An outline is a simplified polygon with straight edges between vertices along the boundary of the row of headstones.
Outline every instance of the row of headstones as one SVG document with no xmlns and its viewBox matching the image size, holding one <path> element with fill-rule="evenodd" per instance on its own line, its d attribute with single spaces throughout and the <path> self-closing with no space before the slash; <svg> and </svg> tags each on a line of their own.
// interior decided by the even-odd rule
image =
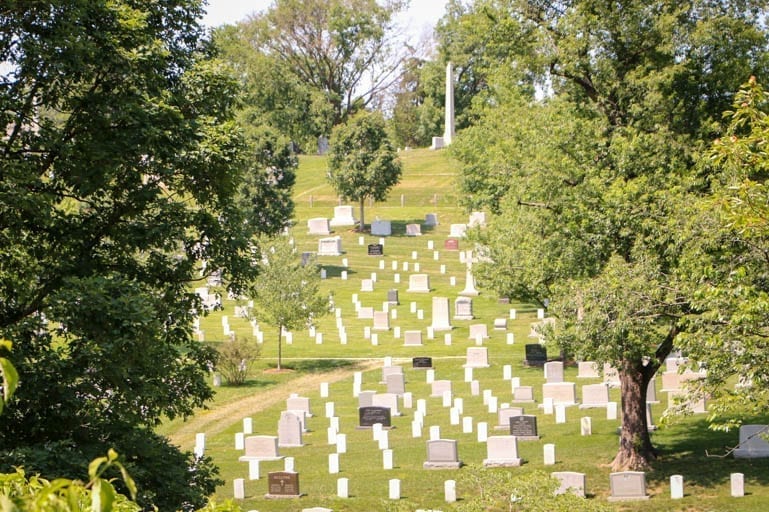
<svg viewBox="0 0 769 512">
<path fill-rule="evenodd" d="M 609 501 L 628 501 L 649 499 L 646 489 L 645 473 L 632 471 L 611 473 L 609 476 L 610 488 Z M 302 496 L 299 484 L 299 473 L 293 470 L 293 465 L 286 464 L 284 471 L 268 473 L 266 498 L 297 498 Z M 586 477 L 584 473 L 563 471 L 565 472 L 552 472 L 551 476 L 560 482 L 555 494 L 561 494 L 569 492 L 582 497 L 586 497 Z M 684 479 L 682 475 L 670 475 L 670 499 L 680 499 L 684 498 Z M 731 473 L 730 478 L 730 493 L 732 497 L 744 497 L 744 473 Z M 444 502 L 453 503 L 457 501 L 456 480 L 445 480 L 444 485 Z M 401 499 L 401 490 L 400 479 L 388 479 L 388 499 L 393 500 Z M 349 485 L 349 478 L 337 478 L 337 497 L 346 499 L 350 498 Z M 234 479 L 234 498 L 240 500 L 245 499 L 245 478 Z M 317 508 L 304 510 L 330 510 Z"/>
<path fill-rule="evenodd" d="M 349 205 L 341 205 L 334 208 L 334 214 L 332 220 L 322 217 L 309 219 L 307 223 L 309 235 L 329 235 L 332 227 L 353 226 L 358 223 L 354 216 L 353 207 Z M 481 226 L 486 225 L 486 216 L 484 212 L 471 212 L 467 224 L 452 224 L 450 228 L 450 237 L 463 237 L 468 227 Z M 371 234 L 377 236 L 388 236 L 392 234 L 391 224 L 389 220 L 377 220 L 371 223 Z M 431 227 L 438 225 L 438 215 L 434 213 L 429 213 L 425 215 L 424 226 Z M 421 224 L 408 224 L 407 229 L 407 235 L 421 234 Z M 412 226 L 411 231 L 408 226 Z"/>
</svg>

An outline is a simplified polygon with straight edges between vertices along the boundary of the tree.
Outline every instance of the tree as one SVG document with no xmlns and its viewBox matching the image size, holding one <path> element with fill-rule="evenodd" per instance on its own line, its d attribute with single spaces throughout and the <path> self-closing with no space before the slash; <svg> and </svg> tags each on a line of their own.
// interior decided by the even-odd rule
<svg viewBox="0 0 769 512">
<path fill-rule="evenodd" d="M 692 293 L 696 314 L 690 315 L 688 329 L 679 343 L 694 362 L 706 362 L 707 375 L 691 391 L 708 396 L 708 407 L 712 424 L 716 428 L 728 429 L 764 413 L 769 405 L 769 390 L 765 384 L 769 379 L 767 336 L 769 328 L 766 312 L 769 307 L 766 256 L 769 251 L 769 205 L 767 184 L 769 161 L 764 146 L 769 136 L 769 98 L 755 77 L 751 77 L 735 97 L 733 107 L 726 114 L 729 124 L 724 134 L 713 143 L 706 166 L 714 169 L 715 196 L 702 202 L 698 225 L 702 242 L 690 257 L 688 269 L 694 289 Z"/>
<path fill-rule="evenodd" d="M 45 478 L 84 477 L 89 462 L 112 447 L 121 454 L 121 462 L 137 479 L 140 506 L 171 510 L 201 507 L 218 482 L 210 458 L 196 458 L 151 431 L 163 418 L 186 417 L 212 396 L 205 379 L 215 359 L 214 351 L 192 340 L 191 321 L 203 309 L 190 288 L 200 277 L 201 260 L 210 271 L 220 271 L 235 292 L 253 276 L 253 234 L 260 232 L 260 211 L 242 209 L 236 193 L 258 197 L 266 183 L 240 188 L 246 170 L 245 143 L 232 114 L 239 86 L 223 63 L 210 59 L 210 47 L 197 21 L 202 13 L 199 0 L 151 2 L 61 0 L 53 3 L 5 2 L 0 9 L 0 59 L 6 63 L 0 76 L 0 245 L 0 337 L 15 340 L 11 359 L 22 383 L 4 408 L 0 431 L 1 467 L 21 466 Z M 270 227 L 284 223 L 283 211 L 269 210 Z"/>
<path fill-rule="evenodd" d="M 254 23 L 241 23 L 237 25 L 222 26 L 214 30 L 213 39 L 220 56 L 233 67 L 240 81 L 243 99 L 238 109 L 238 119 L 245 128 L 259 130 L 266 126 L 290 140 L 297 148 L 315 147 L 318 135 L 330 133 L 330 120 L 333 116 L 330 105 L 326 104 L 321 92 L 313 90 L 307 83 L 301 81 L 284 63 L 268 54 L 255 51 L 250 41 L 254 36 Z"/>
<path fill-rule="evenodd" d="M 263 243 L 270 248 L 264 252 L 259 275 L 249 288 L 249 292 L 254 301 L 255 315 L 256 319 L 276 328 L 277 334 L 278 352 L 277 369 L 282 370 L 282 334 L 284 330 L 292 330 L 312 324 L 313 320 L 328 312 L 329 305 L 327 297 L 319 295 L 320 276 L 318 267 L 311 259 L 303 263 L 292 246 L 280 237 Z"/>
<path fill-rule="evenodd" d="M 709 193 L 708 182 L 699 173 L 697 154 L 718 132 L 720 112 L 729 106 L 739 75 L 766 68 L 766 34 L 760 22 L 766 6 L 758 2 L 735 5 L 704 1 L 691 3 L 626 1 L 619 5 L 591 1 L 548 4 L 512 1 L 476 3 L 476 8 L 514 28 L 518 23 L 525 43 L 502 64 L 490 87 L 490 100 L 479 105 L 481 122 L 462 133 L 453 146 L 464 163 L 463 190 L 501 213 L 481 238 L 491 262 L 473 267 L 480 284 L 495 288 L 499 293 L 550 306 L 557 319 L 556 329 L 546 332 L 548 343 L 555 343 L 579 359 L 613 364 L 620 374 L 623 415 L 619 449 L 612 468 L 646 468 L 655 457 L 644 415 L 646 387 L 686 326 L 685 316 L 693 311 L 691 290 L 683 267 L 699 237 L 692 224 L 699 199 Z M 530 88 L 532 84 L 550 84 L 539 100 Z M 734 43 L 726 47 L 718 42 L 725 38 Z"/>
<path fill-rule="evenodd" d="M 401 165 L 387 135 L 384 121 L 381 114 L 363 112 L 352 118 L 347 124 L 338 126 L 332 133 L 330 144 L 328 180 L 337 193 L 346 200 L 358 201 L 360 208 L 360 232 L 365 231 L 364 211 L 365 199 L 370 198 L 377 201 L 385 200 L 390 189 L 399 182 L 402 171 Z"/>
<path fill-rule="evenodd" d="M 313 110 L 317 112 L 325 110 L 321 105 L 328 105 L 330 113 L 324 126 L 317 126 L 317 136 L 327 135 L 332 127 L 345 121 L 350 115 L 381 100 L 380 96 L 397 80 L 404 46 L 398 42 L 392 17 L 404 7 L 402 0 L 389 0 L 382 2 L 370 0 L 278 0 L 263 14 L 244 22 L 250 47 L 278 63 L 282 72 L 278 80 L 304 84 L 312 91 L 312 102 L 321 104 Z"/>
</svg>

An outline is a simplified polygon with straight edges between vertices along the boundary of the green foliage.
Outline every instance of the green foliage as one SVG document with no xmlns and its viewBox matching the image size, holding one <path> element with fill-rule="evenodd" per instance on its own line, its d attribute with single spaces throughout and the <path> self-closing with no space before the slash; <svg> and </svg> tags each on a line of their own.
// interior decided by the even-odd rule
<svg viewBox="0 0 769 512">
<path fill-rule="evenodd" d="M 500 294 L 550 305 L 559 322 L 548 338 L 582 358 L 609 361 L 619 370 L 623 386 L 623 424 L 621 446 L 614 468 L 643 467 L 652 456 L 642 408 L 646 384 L 673 347 L 674 338 L 684 327 L 683 316 L 691 310 L 693 296 L 686 277 L 687 256 L 701 240 L 692 221 L 699 212 L 696 205 L 708 187 L 697 165 L 698 154 L 713 136 L 740 75 L 725 70 L 767 69 L 766 28 L 757 21 L 767 6 L 756 2 L 739 7 L 709 2 L 627 2 L 618 10 L 608 4 L 586 0 L 554 8 L 515 1 L 482 2 L 475 7 L 505 27 L 489 31 L 485 44 L 507 56 L 499 74 L 490 75 L 489 100 L 476 103 L 481 122 L 459 135 L 454 152 L 463 162 L 462 188 L 469 196 L 466 205 L 500 212 L 490 229 L 475 238 L 485 245 L 490 262 L 473 267 L 480 284 L 494 287 Z M 729 51 L 715 51 L 712 35 L 717 30 L 734 42 Z M 550 84 L 542 99 L 533 98 L 531 84 Z M 508 46 L 494 35 L 505 33 L 523 44 Z"/>
<path fill-rule="evenodd" d="M 379 202 L 385 200 L 390 189 L 399 182 L 402 172 L 402 167 L 387 135 L 384 121 L 381 114 L 363 112 L 353 117 L 349 122 L 334 129 L 330 142 L 328 181 L 343 199 L 357 201 L 360 206 L 360 231 L 365 229 L 364 202 L 367 197 Z"/>
<path fill-rule="evenodd" d="M 404 2 L 397 0 L 378 2 L 374 0 L 277 0 L 263 14 L 255 16 L 233 28 L 220 29 L 216 38 L 224 56 L 239 68 L 249 101 L 247 109 L 255 123 L 263 122 L 277 129 L 305 148 L 312 148 L 318 136 L 327 136 L 333 127 L 346 121 L 349 116 L 382 100 L 382 95 L 397 79 L 403 46 L 395 43 L 394 15 L 402 9 Z"/>
<path fill-rule="evenodd" d="M 709 396 L 708 405 L 714 427 L 729 429 L 765 411 L 769 403 L 767 345 L 769 298 L 769 284 L 767 277 L 766 255 L 769 248 L 769 231 L 766 226 L 769 218 L 769 190 L 766 183 L 769 164 L 765 146 L 769 131 L 767 94 L 755 78 L 751 78 L 735 96 L 733 108 L 725 113 L 729 125 L 724 135 L 712 145 L 709 162 L 719 173 L 716 177 L 717 188 L 715 197 L 702 204 L 699 224 L 702 242 L 690 258 L 688 271 L 694 288 L 693 302 L 696 314 L 690 316 L 689 333 L 680 341 L 694 361 L 707 361 L 707 377 L 695 391 Z"/>
<path fill-rule="evenodd" d="M 216 370 L 220 373 L 227 383 L 234 386 L 238 386 L 245 383 L 253 367 L 258 360 L 261 354 L 261 348 L 252 338 L 242 337 L 241 338 L 235 337 L 234 339 L 225 341 L 217 346 L 218 355 L 216 365 Z"/>
<path fill-rule="evenodd" d="M 18 384 L 18 373 L 12 363 L 6 357 L 0 357 L 0 375 L 2 375 L 2 391 L 0 394 L 0 414 L 1 414 L 5 405 L 13 394 Z M 10 351 L 12 348 L 11 341 L 0 339 L 0 351 Z"/>
<path fill-rule="evenodd" d="M 233 116 L 239 88 L 226 66 L 210 57 L 210 46 L 198 22 L 202 12 L 199 0 L 152 2 L 66 0 L 54 3 L 5 2 L 0 10 L 0 54 L 7 66 L 0 91 L 0 161 L 0 336 L 15 340 L 10 358 L 23 384 L 6 404 L 0 428 L 0 458 L 5 469 L 16 464 L 47 479 L 80 474 L 88 461 L 111 447 L 131 456 L 145 455 L 135 476 L 144 494 L 138 498 L 142 506 L 176 510 L 201 501 L 217 482 L 209 468 L 146 432 L 164 417 L 186 417 L 212 396 L 205 379 L 215 353 L 190 338 L 191 320 L 200 310 L 199 299 L 189 291 L 204 259 L 210 271 L 219 271 L 234 291 L 253 278 L 253 236 L 263 231 L 273 232 L 285 223 L 290 210 L 285 185 L 269 191 L 280 174 L 242 179 L 248 167 L 245 150 L 254 137 L 244 138 Z M 276 163 L 270 159 L 258 159 L 260 173 Z M 171 460 L 177 465 L 170 474 L 164 464 Z M 291 166 L 277 166 L 286 177 Z M 276 197 L 283 203 L 265 209 Z"/>
<path fill-rule="evenodd" d="M 278 369 L 281 369 L 282 355 L 282 333 L 284 329 L 289 331 L 312 324 L 313 320 L 327 313 L 329 306 L 328 298 L 319 294 L 320 273 L 318 267 L 312 259 L 303 264 L 292 245 L 284 238 L 279 237 L 269 240 L 265 240 L 262 245 L 266 248 L 262 256 L 259 275 L 249 288 L 250 295 L 253 299 L 257 320 L 277 328 L 278 358 Z"/>
<path fill-rule="evenodd" d="M 518 476 L 516 472 L 472 466 L 461 471 L 458 487 L 466 498 L 459 502 L 457 510 L 463 512 L 502 511 L 553 512 L 601 512 L 613 510 L 605 504 L 582 498 L 570 493 L 556 495 L 555 492 L 559 486 L 558 481 L 540 470 Z"/>
<path fill-rule="evenodd" d="M 61 479 L 49 481 L 38 476 L 27 477 L 23 469 L 17 468 L 15 473 L 0 474 L 0 506 L 1 510 L 34 512 L 41 511 L 70 511 L 91 510 L 101 512 L 126 512 L 142 510 L 139 506 L 123 495 L 118 493 L 110 480 L 103 477 L 108 470 L 116 470 L 120 473 L 122 482 L 132 497 L 136 497 L 136 487 L 131 477 L 118 459 L 118 455 L 114 450 L 110 450 L 107 456 L 94 459 L 88 467 L 88 483 L 75 480 Z"/>
</svg>

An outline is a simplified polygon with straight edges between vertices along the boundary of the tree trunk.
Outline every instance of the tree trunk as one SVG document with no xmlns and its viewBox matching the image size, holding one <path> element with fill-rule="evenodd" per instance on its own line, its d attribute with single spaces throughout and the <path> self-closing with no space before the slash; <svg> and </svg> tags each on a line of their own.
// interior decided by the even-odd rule
<svg viewBox="0 0 769 512">
<path fill-rule="evenodd" d="M 282 368 L 281 364 L 282 360 L 282 338 L 281 334 L 283 329 L 281 325 L 278 328 L 278 339 L 277 337 L 278 345 L 278 350 L 277 369 L 279 372 Z"/>
<path fill-rule="evenodd" d="M 361 198 L 359 202 L 360 206 L 360 224 L 359 230 L 362 234 L 365 230 L 364 209 L 364 207 L 365 197 Z"/>
<path fill-rule="evenodd" d="M 622 423 L 620 435 L 619 450 L 611 466 L 613 471 L 624 471 L 629 470 L 642 471 L 649 468 L 651 462 L 657 457 L 651 442 L 648 429 L 646 411 L 646 395 L 647 385 L 657 369 L 652 365 L 644 366 L 639 363 L 627 362 L 619 370 L 619 377 L 621 385 L 621 397 Z"/>
</svg>

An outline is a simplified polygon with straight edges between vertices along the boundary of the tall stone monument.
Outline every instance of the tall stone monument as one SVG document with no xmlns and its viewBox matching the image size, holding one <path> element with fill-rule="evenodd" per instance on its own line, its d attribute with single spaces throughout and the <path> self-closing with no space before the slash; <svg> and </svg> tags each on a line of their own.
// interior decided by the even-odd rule
<svg viewBox="0 0 769 512">
<path fill-rule="evenodd" d="M 451 62 L 448 62 L 446 69 L 445 110 L 445 128 L 443 137 L 433 137 L 432 141 L 431 150 L 440 149 L 451 144 L 455 133 L 454 106 L 454 97 L 453 68 Z"/>
<path fill-rule="evenodd" d="M 446 68 L 445 111 L 445 129 L 443 137 L 444 146 L 447 146 L 451 144 L 455 131 L 455 124 L 454 113 L 455 113 L 454 102 L 453 66 L 450 61 Z"/>
</svg>

